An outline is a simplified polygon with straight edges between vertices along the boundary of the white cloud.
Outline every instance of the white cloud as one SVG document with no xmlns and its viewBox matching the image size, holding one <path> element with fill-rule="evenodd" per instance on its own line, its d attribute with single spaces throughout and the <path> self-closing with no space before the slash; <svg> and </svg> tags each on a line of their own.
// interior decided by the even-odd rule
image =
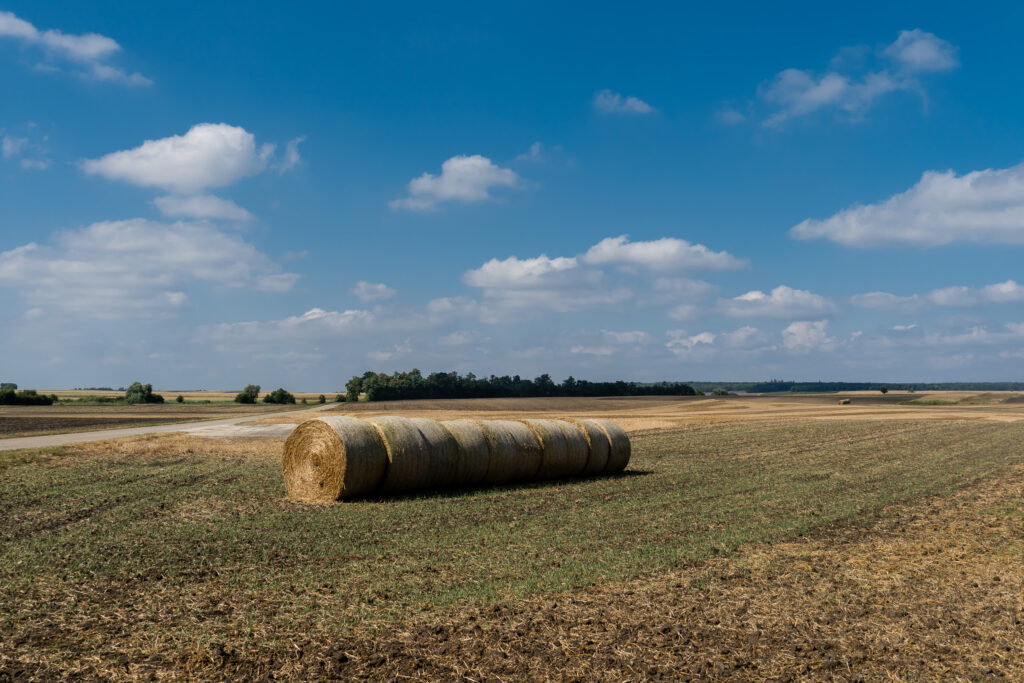
<svg viewBox="0 0 1024 683">
<path fill-rule="evenodd" d="M 787 318 L 812 315 L 824 315 L 833 312 L 835 308 L 834 304 L 826 298 L 808 291 L 795 289 L 785 286 L 778 286 L 769 293 L 758 290 L 754 290 L 730 299 L 719 301 L 719 308 L 728 315 L 736 317 L 764 317 Z"/>
<path fill-rule="evenodd" d="M 467 271 L 463 277 L 464 282 L 472 287 L 493 288 L 514 288 L 549 287 L 565 283 L 573 283 L 575 279 L 563 277 L 567 274 L 574 276 L 581 272 L 576 258 L 560 257 L 550 258 L 543 254 L 535 258 L 520 259 L 515 257 L 509 257 L 503 261 L 493 258 L 479 268 Z"/>
<path fill-rule="evenodd" d="M 791 351 L 804 352 L 815 350 L 830 350 L 836 341 L 834 337 L 829 337 L 826 330 L 828 323 L 827 319 L 818 321 L 797 321 L 792 323 L 782 331 L 783 345 Z"/>
<path fill-rule="evenodd" d="M 389 299 L 395 295 L 396 290 L 384 284 L 376 284 L 365 281 L 358 281 L 351 291 L 354 294 L 364 302 Z"/>
<path fill-rule="evenodd" d="M 934 246 L 958 242 L 1024 244 L 1024 163 L 1007 169 L 987 169 L 958 176 L 952 171 L 926 171 L 919 182 L 906 191 L 876 204 L 852 206 L 824 220 L 806 220 L 790 229 L 791 236 L 803 240 L 823 238 L 848 246 L 867 247 L 895 244 Z"/>
<path fill-rule="evenodd" d="M 373 329 L 377 321 L 375 314 L 364 310 L 329 311 L 319 308 L 313 308 L 300 315 L 276 320 L 227 323 L 200 327 L 197 333 L 197 341 L 217 343 L 223 350 L 264 350 L 280 343 L 292 344 L 314 340 L 344 337 L 357 337 Z"/>
<path fill-rule="evenodd" d="M 882 310 L 906 312 L 916 311 L 923 307 L 925 303 L 918 295 L 906 296 L 899 296 L 891 293 L 879 291 L 856 295 L 849 298 L 849 302 L 856 306 L 873 310 Z"/>
<path fill-rule="evenodd" d="M 642 330 L 620 332 L 616 331 L 601 330 L 595 333 L 581 332 L 574 335 L 588 337 L 584 343 L 571 344 L 569 348 L 570 354 L 600 356 L 610 356 L 620 352 L 628 351 L 647 344 L 650 339 L 650 335 Z"/>
<path fill-rule="evenodd" d="M 180 287 L 197 281 L 234 288 L 249 288 L 265 291 L 287 291 L 299 276 L 284 272 L 265 255 L 236 236 L 221 232 L 209 225 L 179 222 L 170 224 L 135 219 L 96 223 L 81 229 L 58 233 L 51 247 L 32 243 L 0 253 L 0 286 L 18 290 L 33 306 L 54 308 L 104 318 L 113 318 L 160 312 L 186 302 Z"/>
<path fill-rule="evenodd" d="M 665 346 L 678 357 L 710 359 L 715 356 L 720 356 L 723 352 L 734 353 L 740 352 L 744 357 L 759 353 L 767 349 L 768 338 L 762 331 L 750 326 L 744 326 L 733 331 L 719 334 L 706 331 L 695 335 L 690 335 L 684 330 L 671 330 L 666 333 L 669 339 Z"/>
<path fill-rule="evenodd" d="M 225 220 L 242 221 L 252 220 L 253 216 L 244 208 L 229 200 L 206 194 L 186 196 L 171 195 L 157 198 L 153 202 L 163 214 L 170 217 L 221 219 Z"/>
<path fill-rule="evenodd" d="M 747 265 L 747 261 L 737 258 L 726 252 L 715 252 L 700 244 L 692 244 L 685 240 L 667 237 L 650 241 L 629 242 L 627 234 L 616 237 L 606 238 L 590 248 L 581 258 L 583 262 L 591 264 L 608 264 L 624 266 L 635 266 L 657 271 L 673 271 L 702 269 L 713 270 L 724 270 L 741 268 Z"/>
<path fill-rule="evenodd" d="M 47 160 L 37 159 L 32 159 L 24 158 L 26 159 L 21 159 L 20 164 L 23 169 L 30 170 L 44 170 L 50 167 L 51 162 Z"/>
<path fill-rule="evenodd" d="M 542 161 L 544 158 L 543 145 L 539 141 L 532 143 L 527 152 L 516 156 L 516 161 Z"/>
<path fill-rule="evenodd" d="M 595 93 L 593 100 L 593 106 L 599 111 L 607 113 L 624 114 L 649 114 L 655 112 L 654 108 L 642 100 L 634 96 L 624 96 L 608 89 L 604 89 Z"/>
<path fill-rule="evenodd" d="M 680 304 L 671 308 L 667 311 L 667 315 L 671 320 L 682 321 L 691 320 L 697 317 L 700 311 L 700 310 L 696 305 L 690 304 Z"/>
<path fill-rule="evenodd" d="M 710 332 L 703 332 L 692 336 L 687 334 L 685 330 L 671 330 L 666 333 L 670 338 L 665 347 L 678 356 L 686 356 L 691 355 L 696 350 L 710 350 L 718 336 Z"/>
<path fill-rule="evenodd" d="M 916 324 L 902 324 L 898 325 L 894 325 L 892 329 L 895 331 L 909 331 L 917 328 L 919 326 Z"/>
<path fill-rule="evenodd" d="M 979 288 L 960 286 L 949 287 L 935 290 L 928 294 L 928 299 L 935 304 L 941 306 L 954 306 L 963 307 L 994 303 L 1015 303 L 1024 301 L 1024 286 L 1019 285 L 1013 280 L 1007 280 L 1006 282 L 994 284 Z"/>
<path fill-rule="evenodd" d="M 278 169 L 279 173 L 284 173 L 294 169 L 302 165 L 303 161 L 298 150 L 298 145 L 306 140 L 306 136 L 300 136 L 291 140 L 287 143 L 284 155 L 284 159 Z"/>
<path fill-rule="evenodd" d="M 142 186 L 157 187 L 174 193 L 191 194 L 209 188 L 227 186 L 244 177 L 254 175 L 264 170 L 269 156 L 273 151 L 273 145 L 265 144 L 257 150 L 254 136 L 243 128 L 226 124 L 203 123 L 194 125 L 186 134 L 146 141 L 137 148 L 111 153 L 97 159 L 83 161 L 81 165 L 85 172 Z"/>
<path fill-rule="evenodd" d="M 10 12 L 0 11 L 0 38 L 11 38 L 43 49 L 50 58 L 60 58 L 82 65 L 86 70 L 77 73 L 83 76 L 95 79 L 119 82 L 129 85 L 150 85 L 152 81 L 138 73 L 128 73 L 105 62 L 122 49 L 114 39 L 96 33 L 76 34 L 66 34 L 57 29 L 41 30 Z M 59 70 L 54 64 L 44 64 L 45 70 Z"/>
<path fill-rule="evenodd" d="M 957 48 L 950 43 L 930 33 L 918 29 L 901 31 L 896 41 L 885 49 L 885 53 L 905 71 L 925 73 L 949 70 L 958 67 Z"/>
<path fill-rule="evenodd" d="M 901 31 L 896 41 L 881 50 L 880 56 L 883 62 L 877 69 L 858 73 L 842 73 L 833 69 L 816 76 L 812 71 L 793 68 L 785 69 L 759 88 L 759 95 L 762 100 L 775 108 L 775 112 L 764 120 L 766 126 L 776 126 L 791 119 L 830 109 L 842 111 L 854 121 L 881 96 L 896 91 L 924 91 L 918 76 L 948 70 L 957 67 L 956 47 L 932 34 L 916 29 L 911 31 Z M 854 52 L 860 57 L 866 51 L 861 49 L 841 51 L 841 58 Z M 838 67 L 848 60 L 837 58 L 832 61 Z"/>
<path fill-rule="evenodd" d="M 0 143 L 0 149 L 2 149 L 2 158 L 7 159 L 21 155 L 28 143 L 28 139 L 5 134 L 2 139 L 2 143 Z"/>
<path fill-rule="evenodd" d="M 456 201 L 462 203 L 484 202 L 495 199 L 490 190 L 497 188 L 516 188 L 519 183 L 519 176 L 510 169 L 499 167 L 489 159 L 480 155 L 457 155 L 443 162 L 440 176 L 425 173 L 409 182 L 409 197 L 390 201 L 389 206 L 393 209 L 405 209 L 421 211 L 433 210 L 442 202 Z"/>
</svg>

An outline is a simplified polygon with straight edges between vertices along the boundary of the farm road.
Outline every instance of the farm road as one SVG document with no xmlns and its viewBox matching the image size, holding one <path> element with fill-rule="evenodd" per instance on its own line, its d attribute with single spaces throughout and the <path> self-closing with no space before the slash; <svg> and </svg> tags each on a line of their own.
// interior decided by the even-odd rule
<svg viewBox="0 0 1024 683">
<path fill-rule="evenodd" d="M 182 423 L 70 433 L 0 439 L 0 451 L 33 448 L 40 448 L 159 433 L 186 432 L 212 436 L 231 435 L 233 426 L 268 418 L 300 414 L 328 409 L 335 406 L 331 402 L 305 410 L 295 410 L 220 419 Z M 289 432 L 295 425 L 289 425 Z"/>
</svg>

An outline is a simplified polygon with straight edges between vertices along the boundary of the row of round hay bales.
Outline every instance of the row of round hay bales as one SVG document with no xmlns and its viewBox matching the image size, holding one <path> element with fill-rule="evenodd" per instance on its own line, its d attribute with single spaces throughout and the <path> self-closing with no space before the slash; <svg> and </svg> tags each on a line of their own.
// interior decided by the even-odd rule
<svg viewBox="0 0 1024 683">
<path fill-rule="evenodd" d="M 627 434 L 613 422 L 597 419 L 454 420 L 441 422 L 423 418 L 381 416 L 362 419 L 334 416 L 305 421 L 293 431 L 285 443 L 282 467 L 288 495 L 299 500 L 327 502 L 374 494 L 390 494 L 462 486 L 496 485 L 519 481 L 613 474 L 625 469 L 632 451 Z"/>
</svg>

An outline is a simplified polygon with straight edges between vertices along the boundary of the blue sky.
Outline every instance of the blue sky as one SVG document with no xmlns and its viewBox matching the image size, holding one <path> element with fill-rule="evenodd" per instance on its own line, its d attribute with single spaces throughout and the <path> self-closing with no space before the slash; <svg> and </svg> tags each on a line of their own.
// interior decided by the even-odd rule
<svg viewBox="0 0 1024 683">
<path fill-rule="evenodd" d="M 238 7 L 182 2 L 68 4 L 35 1 L 0 3 L 0 207 L 0 339 L 5 349 L 2 379 L 39 387 L 122 385 L 139 378 L 165 388 L 232 387 L 249 382 L 307 390 L 336 390 L 352 373 L 412 368 L 600 379 L 1019 380 L 1024 350 L 1024 137 L 1018 41 L 1024 10 L 1011 3 L 971 7 L 932 2 L 825 7 L 822 2 L 718 7 L 649 4 L 552 8 L 549 3 L 325 4 L 296 8 L 263 3 Z"/>
</svg>

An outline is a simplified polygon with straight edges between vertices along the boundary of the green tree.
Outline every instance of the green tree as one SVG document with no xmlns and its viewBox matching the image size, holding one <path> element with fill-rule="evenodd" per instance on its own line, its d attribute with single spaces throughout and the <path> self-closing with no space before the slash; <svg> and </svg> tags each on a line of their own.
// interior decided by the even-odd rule
<svg viewBox="0 0 1024 683">
<path fill-rule="evenodd" d="M 182 395 L 178 395 L 176 399 L 175 399 L 178 404 L 184 403 L 184 398 Z"/>
<path fill-rule="evenodd" d="M 263 399 L 263 403 L 274 404 L 296 404 L 296 399 L 292 394 L 282 388 L 279 388 L 266 395 Z"/>
<path fill-rule="evenodd" d="M 880 387 L 880 391 L 883 395 L 888 393 L 889 389 L 885 386 Z"/>
<path fill-rule="evenodd" d="M 128 404 L 149 403 L 164 403 L 164 397 L 154 393 L 151 384 L 143 384 L 138 381 L 134 382 L 126 389 L 124 399 Z"/>
<path fill-rule="evenodd" d="M 260 390 L 260 386 L 251 384 L 245 387 L 234 399 L 234 401 L 243 404 L 255 404 L 258 398 Z"/>
<path fill-rule="evenodd" d="M 0 391 L 16 391 L 18 387 L 17 383 L 7 382 L 2 382 L 0 385 Z"/>
<path fill-rule="evenodd" d="M 321 394 L 320 394 L 318 398 L 318 402 L 321 404 L 325 404 L 326 403 L 326 399 L 325 395 Z"/>
</svg>

